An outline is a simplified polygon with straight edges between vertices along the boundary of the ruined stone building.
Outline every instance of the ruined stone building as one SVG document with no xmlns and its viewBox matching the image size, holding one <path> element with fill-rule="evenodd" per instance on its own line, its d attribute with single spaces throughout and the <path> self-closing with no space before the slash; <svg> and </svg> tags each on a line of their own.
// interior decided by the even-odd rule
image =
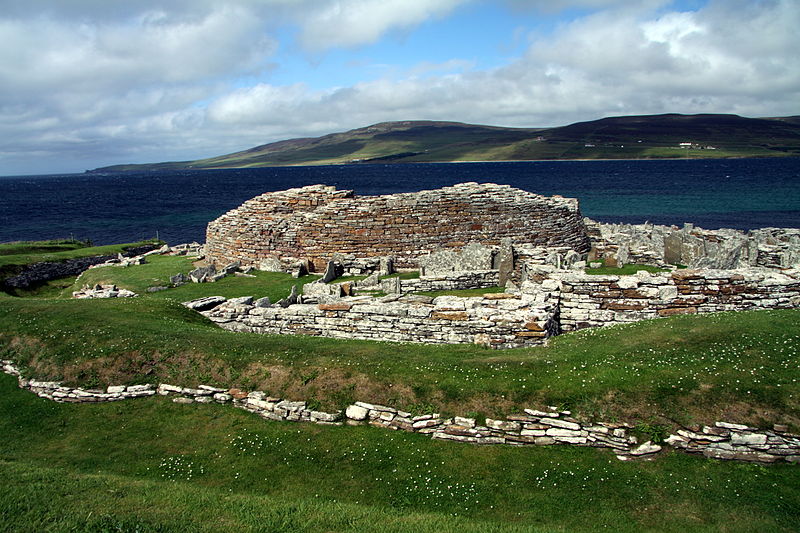
<svg viewBox="0 0 800 533">
<path fill-rule="evenodd" d="M 392 256 L 396 267 L 417 268 L 419 257 L 445 249 L 460 249 L 472 241 L 487 246 L 498 246 L 504 238 L 518 245 L 572 249 L 579 253 L 589 252 L 589 241 L 577 200 L 558 196 L 546 197 L 503 185 L 464 183 L 441 189 L 381 196 L 356 196 L 352 191 L 319 185 L 261 194 L 208 224 L 206 252 L 208 258 L 218 266 L 238 261 L 242 265 L 271 270 L 280 270 L 299 261 L 307 261 L 311 271 L 322 271 L 329 260 L 336 254 L 361 258 Z"/>
</svg>

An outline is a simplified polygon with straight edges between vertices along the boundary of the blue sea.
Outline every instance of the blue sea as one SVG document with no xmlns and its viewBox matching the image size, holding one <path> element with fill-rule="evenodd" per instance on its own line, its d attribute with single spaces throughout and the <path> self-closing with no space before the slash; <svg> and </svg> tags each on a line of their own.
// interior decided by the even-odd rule
<svg viewBox="0 0 800 533">
<path fill-rule="evenodd" d="M 506 184 L 543 195 L 560 195 L 579 198 L 583 214 L 597 220 L 611 222 L 673 224 L 688 222 L 707 229 L 726 227 L 748 230 L 763 227 L 800 227 L 800 158 L 699 160 L 574 161 L 324 166 L 218 170 L 0 177 L 0 242 L 72 237 L 100 244 L 128 242 L 157 236 L 172 244 L 193 241 L 204 242 L 206 223 L 248 199 L 265 192 L 322 183 L 368 195 L 418 191 L 470 181 Z"/>
</svg>

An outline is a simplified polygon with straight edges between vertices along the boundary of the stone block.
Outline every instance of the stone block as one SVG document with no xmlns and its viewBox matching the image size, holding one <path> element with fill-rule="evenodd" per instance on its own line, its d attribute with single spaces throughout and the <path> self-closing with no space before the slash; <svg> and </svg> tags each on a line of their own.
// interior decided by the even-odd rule
<svg viewBox="0 0 800 533">
<path fill-rule="evenodd" d="M 361 421 L 366 420 L 369 413 L 369 411 L 367 408 L 356 405 L 351 405 L 346 408 L 345 414 L 346 418 L 356 421 Z"/>
</svg>

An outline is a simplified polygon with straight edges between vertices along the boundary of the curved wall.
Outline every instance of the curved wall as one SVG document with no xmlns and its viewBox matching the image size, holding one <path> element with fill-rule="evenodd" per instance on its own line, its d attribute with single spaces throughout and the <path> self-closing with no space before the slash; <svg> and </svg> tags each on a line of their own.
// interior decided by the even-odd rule
<svg viewBox="0 0 800 533">
<path fill-rule="evenodd" d="M 264 261 L 280 261 L 284 266 L 307 258 L 315 270 L 321 270 L 334 254 L 351 254 L 357 257 L 393 256 L 397 267 L 417 267 L 416 259 L 427 253 L 449 248 L 459 248 L 474 240 L 485 245 L 499 245 L 501 239 L 509 238 L 515 243 L 542 246 L 567 246 L 581 253 L 589 251 L 589 242 L 577 200 L 557 196 L 545 197 L 503 185 L 466 183 L 435 190 L 379 196 L 354 196 L 352 191 L 340 191 L 331 186 L 317 185 L 260 195 L 208 224 L 206 252 L 210 260 L 218 264 L 240 261 L 244 265 L 258 266 Z"/>
</svg>

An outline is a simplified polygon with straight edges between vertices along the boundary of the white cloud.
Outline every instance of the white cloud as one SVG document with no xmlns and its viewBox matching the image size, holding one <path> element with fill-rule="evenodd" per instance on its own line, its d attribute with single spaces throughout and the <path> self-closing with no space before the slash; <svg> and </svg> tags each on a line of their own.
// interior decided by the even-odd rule
<svg viewBox="0 0 800 533">
<path fill-rule="evenodd" d="M 413 27 L 429 19 L 445 15 L 458 6 L 473 1 L 471 0 L 334 0 L 326 3 L 320 8 L 312 9 L 303 16 L 301 40 L 306 47 L 312 50 L 322 50 L 332 47 L 346 47 L 372 43 L 388 31 Z"/>
<path fill-rule="evenodd" d="M 211 108 L 211 117 L 216 121 L 280 124 L 296 133 L 307 120 L 307 132 L 315 134 L 321 124 L 355 127 L 373 122 L 419 118 L 469 121 L 517 126 L 555 125 L 616 114 L 679 112 L 735 112 L 751 116 L 793 113 L 800 98 L 800 64 L 794 51 L 799 11 L 789 2 L 774 2 L 746 10 L 756 4 L 744 2 L 737 9 L 725 10 L 718 4 L 698 12 L 656 14 L 646 17 L 634 13 L 602 12 L 560 27 L 554 34 L 534 40 L 527 54 L 506 67 L 482 72 L 467 70 L 458 74 L 365 81 L 337 91 L 310 91 L 302 85 L 287 87 L 256 86 L 221 98 Z M 766 27 L 765 22 L 778 16 L 782 20 Z"/>
<path fill-rule="evenodd" d="M 517 8 L 550 9 L 586 8 L 590 13 L 550 31 L 531 35 L 528 52 L 503 67 L 481 71 L 459 57 L 433 65 L 423 58 L 411 69 L 362 69 L 367 77 L 348 86 L 315 90 L 301 82 L 280 85 L 257 73 L 271 70 L 276 48 L 288 45 L 276 41 L 275 27 L 296 20 L 301 44 L 315 51 L 369 43 L 394 30 L 405 30 L 455 11 L 470 0 L 263 0 L 220 2 L 193 0 L 125 2 L 28 0 L 0 13 L 0 144 L 0 175 L 24 168 L 32 172 L 48 170 L 43 165 L 97 166 L 117 162 L 142 162 L 212 156 L 288 137 L 316 135 L 388 120 L 437 119 L 515 126 L 548 126 L 618 114 L 677 112 L 729 112 L 752 116 L 796 114 L 800 93 L 800 56 L 797 52 L 800 5 L 794 0 L 719 0 L 698 11 L 670 12 L 665 1 L 575 0 L 556 2 L 506 0 Z"/>
</svg>

